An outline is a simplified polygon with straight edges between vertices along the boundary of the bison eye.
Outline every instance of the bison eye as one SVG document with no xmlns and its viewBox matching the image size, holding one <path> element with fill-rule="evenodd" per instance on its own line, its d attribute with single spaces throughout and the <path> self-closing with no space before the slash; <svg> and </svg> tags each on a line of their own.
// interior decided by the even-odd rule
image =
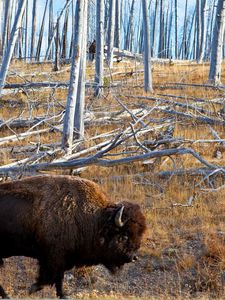
<svg viewBox="0 0 225 300">
<path fill-rule="evenodd" d="M 120 236 L 118 240 L 120 241 L 118 242 L 124 242 L 128 241 L 129 237 L 126 235 L 122 235 L 124 236 Z"/>
<path fill-rule="evenodd" d="M 126 235 L 124 235 L 123 238 L 124 241 L 126 241 L 130 238 Z"/>
</svg>

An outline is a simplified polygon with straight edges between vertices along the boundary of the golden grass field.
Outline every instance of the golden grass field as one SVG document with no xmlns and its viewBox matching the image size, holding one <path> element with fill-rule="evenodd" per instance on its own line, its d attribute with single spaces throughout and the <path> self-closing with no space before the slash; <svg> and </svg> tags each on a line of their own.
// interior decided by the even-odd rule
<svg viewBox="0 0 225 300">
<path fill-rule="evenodd" d="M 92 165 L 81 172 L 80 176 L 88 178 L 99 183 L 113 200 L 126 199 L 140 204 L 146 216 L 148 227 L 140 252 L 140 260 L 134 265 L 126 266 L 120 275 L 113 277 L 101 266 L 76 271 L 72 270 L 66 274 L 65 288 L 71 298 L 112 299 L 212 299 L 225 299 L 224 287 L 225 277 L 225 196 L 224 175 L 204 176 L 187 173 L 160 176 L 160 172 L 182 169 L 194 169 L 203 168 L 202 164 L 190 154 L 159 158 L 114 166 L 109 168 Z M 223 120 L 221 112 L 223 105 L 213 99 L 224 99 L 224 89 L 216 89 L 204 86 L 184 86 L 177 83 L 196 84 L 207 84 L 209 65 L 205 63 L 199 65 L 193 62 L 153 64 L 153 93 L 146 94 L 143 90 L 143 73 L 136 71 L 143 70 L 143 65 L 122 62 L 116 64 L 112 74 L 111 83 L 122 83 L 121 87 L 109 89 L 110 78 L 106 76 L 104 95 L 99 99 L 95 99 L 91 88 L 87 88 L 86 107 L 89 112 L 95 111 L 101 117 L 103 112 L 118 112 L 122 109 L 112 94 L 117 95 L 129 109 L 154 108 L 159 102 L 136 98 L 140 96 L 160 98 L 192 105 L 207 110 L 212 118 Z M 24 118 L 58 114 L 66 104 L 67 89 L 48 89 L 24 91 L 20 89 L 4 96 L 0 100 L 0 119 L 5 121 L 11 118 Z M 207 161 L 218 166 L 225 166 L 225 145 L 219 142 L 199 142 L 199 140 L 211 140 L 215 139 L 208 124 L 176 115 L 172 115 L 153 109 L 144 121 L 170 119 L 174 127 L 173 138 L 179 138 L 183 140 L 179 146 L 193 149 Z M 36 262 L 30 259 L 20 258 L 11 258 L 6 260 L 5 267 L 0 270 L 0 281 L 13 298 L 27 298 L 27 289 L 34 280 L 36 272 Z M 53 73 L 51 64 L 27 64 L 16 61 L 11 65 L 7 83 L 15 83 L 53 81 L 69 81 L 70 65 L 63 65 L 59 73 Z M 0 151 L 0 166 L 25 158 L 29 154 L 23 151 L 13 152 L 14 147 L 37 144 L 61 143 L 61 132 L 53 131 L 2 145 Z M 85 141 L 82 145 L 82 150 L 103 140 L 99 139 L 90 141 L 91 137 L 117 129 L 126 129 L 133 120 L 130 116 L 120 121 L 93 126 L 88 126 L 85 130 Z M 19 128 L 13 129 L 9 126 L 0 128 L 0 138 L 26 131 L 30 128 Z M 145 140 L 157 140 L 163 130 L 159 128 L 142 136 L 141 143 Z M 47 288 L 31 296 L 34 297 L 55 298 L 54 289 Z M 225 139 L 224 125 L 210 125 L 221 139 Z M 108 158 L 115 159 L 123 156 L 121 145 L 118 149 L 114 149 Z M 87 80 L 93 80 L 94 67 L 90 64 L 87 69 Z M 179 111 L 197 116 L 205 116 L 205 113 L 194 112 L 180 107 Z M 70 174 L 70 170 L 57 170 L 50 173 Z M 163 144 L 160 149 L 175 148 L 174 144 Z M 194 197 L 191 206 L 186 205 L 190 197 Z M 132 146 L 135 151 L 141 152 L 141 148 Z M 58 152 L 55 157 L 60 157 L 63 152 Z M 153 121 L 148 126 L 156 126 Z M 37 129 L 47 126 L 42 124 Z M 174 96 L 183 96 L 175 99 Z M 201 98 L 205 101 L 196 101 Z"/>
</svg>

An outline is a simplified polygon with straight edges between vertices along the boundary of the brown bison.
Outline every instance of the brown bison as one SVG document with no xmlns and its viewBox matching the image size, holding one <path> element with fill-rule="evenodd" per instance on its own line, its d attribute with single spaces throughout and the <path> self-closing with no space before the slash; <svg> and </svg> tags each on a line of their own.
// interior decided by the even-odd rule
<svg viewBox="0 0 225 300">
<path fill-rule="evenodd" d="M 40 290 L 45 285 L 55 285 L 58 298 L 64 298 L 62 284 L 65 271 L 75 266 L 78 267 L 102 264 L 113 273 L 125 264 L 134 260 L 136 251 L 140 248 L 141 239 L 146 227 L 144 217 L 138 205 L 127 202 L 116 203 L 110 202 L 97 184 L 88 180 L 69 176 L 39 176 L 0 184 L 0 264 L 3 264 L 3 258 L 14 256 L 25 256 L 37 259 L 39 263 L 39 272 L 37 280 L 30 288 L 30 293 Z M 0 285 L 0 296 L 7 297 L 4 290 Z"/>
</svg>

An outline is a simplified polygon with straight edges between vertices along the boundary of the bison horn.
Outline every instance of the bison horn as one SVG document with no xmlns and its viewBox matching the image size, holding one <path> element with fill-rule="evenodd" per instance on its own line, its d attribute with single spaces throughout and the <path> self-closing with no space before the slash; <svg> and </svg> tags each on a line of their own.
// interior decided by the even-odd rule
<svg viewBox="0 0 225 300">
<path fill-rule="evenodd" d="M 122 206 L 118 212 L 116 214 L 115 219 L 115 223 L 117 227 L 123 227 L 125 223 L 123 222 L 122 221 L 122 215 L 124 210 L 124 206 Z"/>
</svg>

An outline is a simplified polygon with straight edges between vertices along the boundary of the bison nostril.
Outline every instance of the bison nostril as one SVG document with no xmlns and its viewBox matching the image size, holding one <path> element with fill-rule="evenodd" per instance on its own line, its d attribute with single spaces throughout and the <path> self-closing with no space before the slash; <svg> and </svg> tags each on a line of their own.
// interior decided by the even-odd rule
<svg viewBox="0 0 225 300">
<path fill-rule="evenodd" d="M 134 262 L 138 260 L 138 256 L 136 255 L 134 255 L 132 261 L 133 262 Z"/>
</svg>

